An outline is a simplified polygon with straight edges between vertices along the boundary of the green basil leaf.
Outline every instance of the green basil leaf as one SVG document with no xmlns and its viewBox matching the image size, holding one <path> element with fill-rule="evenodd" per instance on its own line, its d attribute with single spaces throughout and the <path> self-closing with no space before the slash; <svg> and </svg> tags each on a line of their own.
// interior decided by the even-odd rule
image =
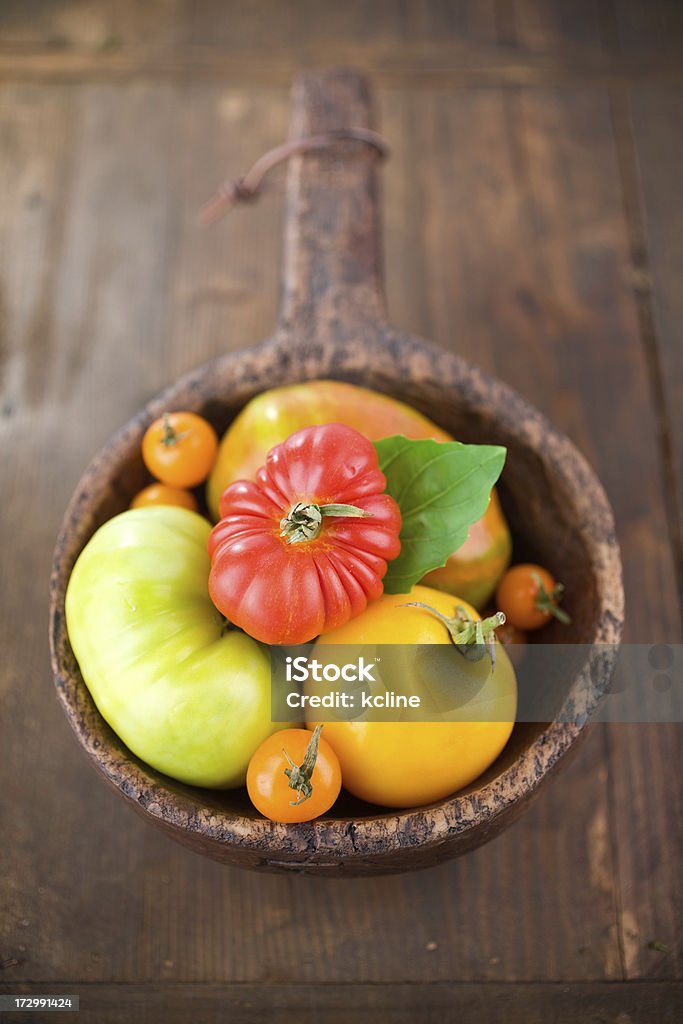
<svg viewBox="0 0 683 1024">
<path fill-rule="evenodd" d="M 381 469 L 387 480 L 387 491 L 397 502 L 402 513 L 401 552 L 390 564 L 384 580 L 384 592 L 391 594 L 405 594 L 429 571 L 445 564 L 448 558 L 467 538 L 469 526 L 482 517 L 487 507 L 491 490 L 499 477 L 505 461 L 506 451 L 504 447 L 488 445 L 469 445 L 456 442 L 438 442 L 431 440 L 410 440 L 400 434 L 374 442 Z"/>
</svg>

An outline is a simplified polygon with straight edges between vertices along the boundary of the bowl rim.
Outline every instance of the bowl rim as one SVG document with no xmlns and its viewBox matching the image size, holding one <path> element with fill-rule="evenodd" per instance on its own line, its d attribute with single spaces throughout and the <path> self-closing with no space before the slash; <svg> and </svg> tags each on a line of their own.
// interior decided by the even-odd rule
<svg viewBox="0 0 683 1024">
<path fill-rule="evenodd" d="M 303 369 L 283 358 L 288 345 L 282 336 L 254 348 L 224 354 L 186 374 L 155 397 L 106 442 L 90 462 L 75 489 L 64 516 L 55 547 L 50 580 L 50 646 L 53 675 L 60 702 L 81 745 L 104 777 L 125 799 L 186 844 L 198 835 L 217 848 L 232 847 L 278 863 L 278 858 L 303 865 L 371 858 L 377 860 L 402 852 L 436 846 L 492 823 L 502 815 L 513 816 L 518 805 L 537 789 L 542 781 L 584 732 L 609 685 L 609 671 L 599 680 L 575 677 L 566 701 L 580 700 L 580 711 L 571 722 L 549 722 L 507 768 L 472 792 L 457 793 L 428 806 L 403 810 L 385 809 L 361 818 L 324 817 L 308 823 L 287 825 L 218 808 L 199 807 L 190 797 L 171 788 L 175 783 L 131 754 L 98 712 L 79 671 L 74 679 L 61 654 L 65 643 L 70 651 L 64 615 L 65 588 L 75 559 L 91 532 L 76 529 L 88 504 L 104 487 L 133 444 L 139 443 L 147 426 L 167 407 L 200 408 L 210 400 L 203 390 L 206 379 L 222 377 L 229 381 L 239 367 L 246 394 L 253 383 L 256 360 L 260 360 L 260 374 L 270 359 L 274 386 L 329 377 L 364 384 L 368 367 L 357 360 L 350 366 L 337 348 L 309 359 Z M 391 328 L 385 357 L 373 351 L 369 357 L 390 394 L 391 382 L 396 383 L 396 358 L 427 352 L 432 363 L 431 376 L 425 369 L 419 385 L 443 388 L 445 380 L 465 404 L 494 414 L 511 435 L 551 463 L 568 484 L 580 513 L 584 544 L 590 552 L 597 589 L 598 613 L 591 642 L 618 645 L 623 623 L 623 593 L 620 558 L 611 508 L 600 481 L 573 443 L 514 390 L 456 355 Z M 99 721 L 97 735 L 89 726 L 91 710 Z"/>
</svg>

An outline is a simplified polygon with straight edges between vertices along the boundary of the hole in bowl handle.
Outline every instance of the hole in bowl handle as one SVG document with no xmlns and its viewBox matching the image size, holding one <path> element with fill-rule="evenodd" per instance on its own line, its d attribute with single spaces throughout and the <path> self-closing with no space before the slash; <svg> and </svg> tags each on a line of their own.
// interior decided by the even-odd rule
<svg viewBox="0 0 683 1024">
<path fill-rule="evenodd" d="M 376 147 L 355 140 L 341 141 L 332 147 L 293 156 L 288 166 L 285 226 L 285 248 L 280 330 L 299 336 L 343 338 L 351 324 L 385 321 L 385 308 L 380 233 L 380 217 L 377 180 L 380 161 Z M 346 129 L 373 129 L 371 93 L 365 76 L 349 68 L 300 74 L 293 87 L 290 140 Z"/>
</svg>

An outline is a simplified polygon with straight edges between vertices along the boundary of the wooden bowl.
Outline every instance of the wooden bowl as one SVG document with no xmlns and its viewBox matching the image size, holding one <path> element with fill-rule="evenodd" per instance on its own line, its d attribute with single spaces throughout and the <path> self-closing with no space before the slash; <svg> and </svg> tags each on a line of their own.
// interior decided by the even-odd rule
<svg viewBox="0 0 683 1024">
<path fill-rule="evenodd" d="M 161 775 L 133 756 L 100 716 L 83 681 L 68 640 L 64 612 L 65 589 L 76 558 L 96 528 L 125 507 L 147 480 L 139 449 L 145 428 L 164 410 L 188 409 L 203 413 L 221 433 L 244 404 L 265 388 L 317 378 L 331 378 L 358 383 L 391 394 L 413 405 L 461 440 L 503 443 L 509 450 L 500 493 L 513 532 L 517 557 L 533 556 L 565 582 L 571 627 L 549 627 L 544 640 L 571 643 L 619 643 L 623 602 L 620 561 L 611 511 L 601 485 L 575 447 L 511 389 L 461 360 L 391 326 L 385 316 L 379 248 L 379 213 L 376 189 L 376 154 L 362 144 L 349 141 L 330 151 L 294 158 L 288 176 L 285 271 L 281 314 L 274 335 L 259 347 L 221 357 L 186 376 L 152 402 L 109 441 L 86 470 L 69 505 L 55 551 L 51 585 L 50 639 L 55 682 L 61 703 L 80 742 L 94 764 L 125 800 L 182 844 L 225 863 L 254 868 L 344 876 L 401 871 L 424 867 L 475 848 L 502 830 L 521 813 L 550 772 L 578 742 L 610 679 L 582 675 L 566 678 L 566 700 L 573 709 L 572 724 L 518 724 L 506 749 L 487 773 L 466 790 L 436 804 L 402 812 L 383 810 L 343 796 L 330 816 L 304 825 L 279 825 L 260 818 L 242 791 L 216 792 L 187 787 Z M 343 127 L 370 127 L 369 89 L 361 76 L 349 70 L 304 75 L 294 86 L 292 137 Z"/>
</svg>

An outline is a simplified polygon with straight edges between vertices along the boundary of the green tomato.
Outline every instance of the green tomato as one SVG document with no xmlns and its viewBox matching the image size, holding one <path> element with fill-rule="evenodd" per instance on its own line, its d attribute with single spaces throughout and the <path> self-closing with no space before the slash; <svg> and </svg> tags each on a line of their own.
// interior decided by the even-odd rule
<svg viewBox="0 0 683 1024">
<path fill-rule="evenodd" d="M 224 632 L 224 622 L 208 594 L 209 559 L 206 545 L 211 526 L 201 516 L 180 508 L 158 506 L 127 511 L 104 524 L 84 548 L 71 574 L 66 597 L 66 619 L 70 641 L 85 681 L 101 714 L 132 752 L 153 767 L 185 783 L 212 788 L 230 788 L 243 785 L 250 756 L 264 740 L 281 726 L 271 722 L 270 687 L 270 657 L 268 649 L 239 631 Z"/>
</svg>

